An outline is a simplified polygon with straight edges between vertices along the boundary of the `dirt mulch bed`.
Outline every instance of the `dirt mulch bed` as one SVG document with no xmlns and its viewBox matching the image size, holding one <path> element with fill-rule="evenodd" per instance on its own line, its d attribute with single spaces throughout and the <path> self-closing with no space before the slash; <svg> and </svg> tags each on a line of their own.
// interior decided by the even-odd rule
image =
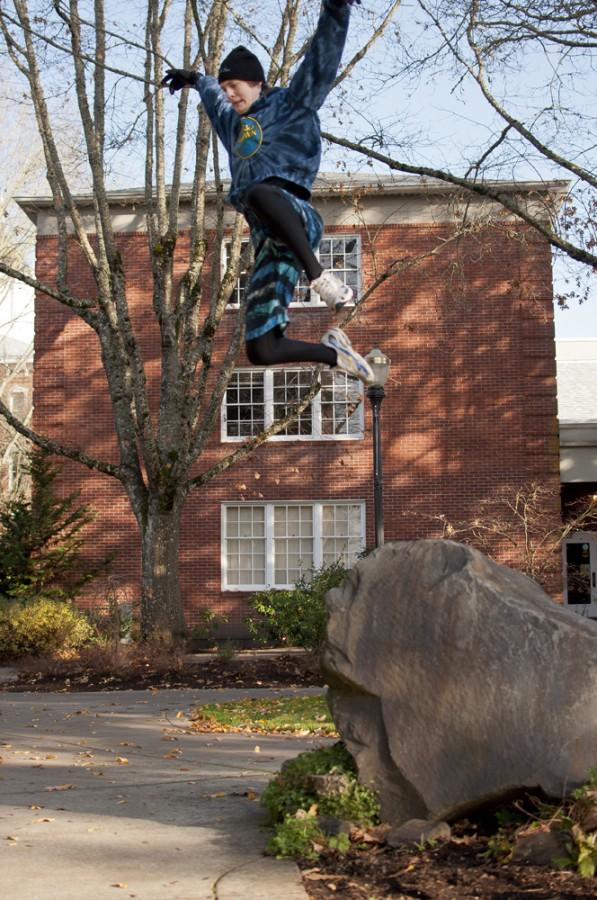
<svg viewBox="0 0 597 900">
<path fill-rule="evenodd" d="M 240 653 L 230 661 L 218 658 L 187 658 L 170 667 L 150 658 L 139 658 L 125 667 L 115 663 L 107 667 L 90 666 L 73 661 L 38 661 L 37 665 L 31 662 L 18 672 L 18 680 L 0 685 L 0 690 L 10 691 L 65 692 L 132 689 L 223 688 L 276 688 L 322 686 L 322 677 L 308 654 L 261 655 Z"/>
<path fill-rule="evenodd" d="M 425 900 L 472 900 L 477 897 L 486 900 L 513 900 L 517 898 L 534 898 L 538 900 L 566 900 L 574 898 L 593 900 L 597 897 L 597 878 L 586 879 L 572 872 L 525 864 L 499 863 L 484 856 L 488 838 L 474 834 L 459 834 L 455 826 L 453 839 L 420 851 L 375 846 L 370 849 L 352 849 L 345 855 L 328 853 L 315 862 L 305 860 L 300 862 L 305 890 L 311 900 L 331 900 L 334 896 L 346 900 L 402 900 L 410 897 Z"/>
</svg>

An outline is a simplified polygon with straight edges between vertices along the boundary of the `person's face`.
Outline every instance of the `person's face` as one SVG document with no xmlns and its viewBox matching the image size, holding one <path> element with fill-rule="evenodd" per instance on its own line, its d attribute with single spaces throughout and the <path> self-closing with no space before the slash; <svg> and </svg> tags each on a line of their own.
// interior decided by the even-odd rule
<svg viewBox="0 0 597 900">
<path fill-rule="evenodd" d="M 225 93 L 228 99 L 237 113 L 242 114 L 246 113 L 252 105 L 258 98 L 261 92 L 262 83 L 237 80 L 228 80 L 220 83 L 220 86 Z"/>
</svg>

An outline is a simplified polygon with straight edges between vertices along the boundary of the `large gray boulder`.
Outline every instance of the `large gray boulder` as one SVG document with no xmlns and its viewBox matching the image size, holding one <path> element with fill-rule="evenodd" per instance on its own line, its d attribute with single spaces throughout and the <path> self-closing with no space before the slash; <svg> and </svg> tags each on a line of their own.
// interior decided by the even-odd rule
<svg viewBox="0 0 597 900">
<path fill-rule="evenodd" d="M 388 544 L 358 563 L 343 586 L 328 593 L 329 624 L 322 659 L 332 713 L 344 741 L 356 760 L 361 780 L 379 790 L 383 820 L 398 825 L 410 819 L 450 820 L 527 788 L 540 788 L 551 797 L 562 797 L 585 780 L 589 769 L 597 766 L 597 625 L 553 602 L 536 583 L 519 573 L 499 565 L 468 546 L 449 541 L 424 540 Z"/>
</svg>

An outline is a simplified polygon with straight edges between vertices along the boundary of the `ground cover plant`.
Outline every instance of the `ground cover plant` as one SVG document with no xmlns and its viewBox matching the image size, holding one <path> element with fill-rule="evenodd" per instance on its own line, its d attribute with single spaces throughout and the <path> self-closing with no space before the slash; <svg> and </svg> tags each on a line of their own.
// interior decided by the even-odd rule
<svg viewBox="0 0 597 900">
<path fill-rule="evenodd" d="M 280 772 L 269 784 L 263 794 L 261 800 L 273 823 L 273 834 L 268 845 L 269 852 L 280 857 L 303 857 L 314 860 L 325 848 L 343 852 L 348 849 L 350 842 L 347 832 L 340 828 L 330 827 L 331 819 L 336 823 L 349 822 L 362 827 L 379 824 L 379 801 L 371 790 L 358 782 L 356 767 L 353 759 L 341 741 L 333 745 L 304 752 L 285 763 Z"/>
<path fill-rule="evenodd" d="M 325 696 L 293 696 L 291 697 L 243 698 L 236 700 L 202 705 L 196 708 L 192 716 L 192 729 L 198 731 L 247 732 L 296 734 L 300 736 L 314 735 L 329 736 L 337 736 L 336 728 L 332 720 Z"/>
</svg>

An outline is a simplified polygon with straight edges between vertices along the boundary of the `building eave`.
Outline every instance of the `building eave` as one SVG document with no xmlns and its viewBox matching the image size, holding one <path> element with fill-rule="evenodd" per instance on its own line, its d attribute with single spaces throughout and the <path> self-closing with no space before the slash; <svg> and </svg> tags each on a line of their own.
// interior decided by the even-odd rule
<svg viewBox="0 0 597 900">
<path fill-rule="evenodd" d="M 358 194 L 360 198 L 420 196 L 424 198 L 454 197 L 464 192 L 473 193 L 459 186 L 437 179 L 414 175 L 394 176 L 348 175 L 344 177 L 324 173 L 316 179 L 313 188 L 314 198 L 348 198 Z M 570 182 L 566 180 L 534 181 L 487 180 L 478 183 L 494 192 L 512 195 L 537 196 L 548 196 L 557 208 L 569 191 Z M 146 205 L 144 188 L 135 188 L 107 191 L 108 204 L 114 208 L 143 210 Z M 22 196 L 15 197 L 16 202 L 35 224 L 39 212 L 52 213 L 55 207 L 53 197 L 46 195 Z M 73 195 L 74 204 L 81 209 L 93 208 L 94 198 L 90 192 Z M 189 183 L 181 187 L 180 201 L 183 206 L 191 202 L 193 185 Z M 209 184 L 206 191 L 206 201 L 213 204 L 220 193 L 214 184 Z M 226 180 L 222 185 L 223 193 L 227 193 L 229 184 Z"/>
</svg>

